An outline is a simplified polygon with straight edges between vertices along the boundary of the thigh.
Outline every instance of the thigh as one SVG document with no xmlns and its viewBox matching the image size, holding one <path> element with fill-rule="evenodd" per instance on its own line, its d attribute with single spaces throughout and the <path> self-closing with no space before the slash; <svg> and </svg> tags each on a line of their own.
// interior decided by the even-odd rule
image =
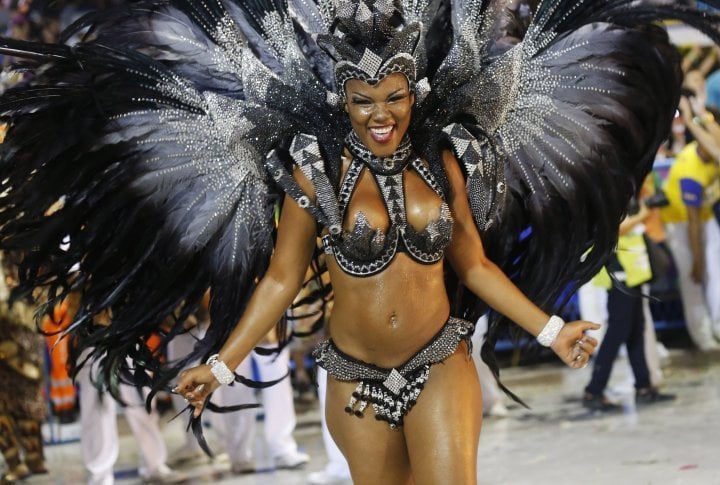
<svg viewBox="0 0 720 485">
<path fill-rule="evenodd" d="M 482 421 L 482 399 L 479 382 L 474 363 L 468 355 L 466 346 L 463 342 L 454 354 L 441 363 L 432 366 L 429 379 L 416 404 L 406 417 L 404 429 L 415 484 L 475 484 L 477 480 L 477 459 L 479 438 Z"/>
<path fill-rule="evenodd" d="M 333 439 L 347 460 L 349 465 L 354 485 L 401 485 L 410 483 L 410 468 L 405 439 L 401 429 L 391 429 L 388 423 L 376 420 L 371 406 L 367 407 L 362 418 L 358 418 L 343 411 L 357 383 L 340 382 L 328 375 L 325 411 L 328 428 Z"/>
</svg>

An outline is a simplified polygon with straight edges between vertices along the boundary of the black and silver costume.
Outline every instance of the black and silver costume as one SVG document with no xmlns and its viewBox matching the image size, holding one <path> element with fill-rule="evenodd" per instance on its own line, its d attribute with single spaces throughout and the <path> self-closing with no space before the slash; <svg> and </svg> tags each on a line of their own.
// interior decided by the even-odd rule
<svg viewBox="0 0 720 485">
<path fill-rule="evenodd" d="M 360 220 L 351 233 L 343 233 L 342 219 L 355 172 L 369 166 L 380 183 L 395 183 L 398 170 L 416 170 L 439 195 L 448 190 L 440 153 L 451 147 L 464 168 L 472 214 L 490 255 L 532 300 L 549 310 L 563 292 L 595 275 L 614 246 L 616 229 L 631 196 L 649 168 L 656 148 L 667 133 L 678 101 L 681 75 L 677 55 L 654 20 L 680 18 L 719 39 L 718 17 L 686 6 L 631 0 L 541 0 L 523 38 L 511 39 L 501 0 L 142 0 L 113 10 L 90 14 L 69 28 L 63 38 L 84 37 L 73 43 L 46 45 L 2 39 L 0 52 L 27 59 L 28 81 L 0 97 L 0 116 L 11 124 L 0 162 L 0 247 L 30 251 L 21 266 L 22 290 L 48 285 L 51 302 L 72 290 L 83 290 L 80 311 L 69 329 L 80 349 L 91 348 L 101 360 L 99 382 L 113 389 L 119 374 L 161 389 L 188 363 L 216 352 L 238 320 L 258 278 L 265 272 L 273 245 L 273 209 L 284 190 L 310 211 L 327 231 L 326 245 L 346 272 L 363 277 L 381 270 L 399 249 L 423 263 L 440 259 L 451 222 L 446 214 L 419 235 L 408 232 L 399 193 L 383 192 L 394 226 L 388 234 L 371 234 Z M 408 134 L 412 148 L 390 160 L 366 159 L 355 149 L 356 162 L 341 184 L 340 158 L 351 128 L 342 107 L 343 85 L 348 78 L 375 82 L 393 71 L 407 74 L 416 100 Z M 192 354 L 178 362 L 164 363 L 142 343 L 178 307 L 177 324 L 164 331 L 159 354 L 182 326 L 206 288 L 212 288 L 211 326 Z M 291 165 L 297 165 L 314 185 L 318 200 L 312 201 L 293 182 Z M 92 325 L 92 316 L 111 307 L 113 323 L 103 328 Z M 126 355 L 147 372 L 128 372 Z"/>
</svg>

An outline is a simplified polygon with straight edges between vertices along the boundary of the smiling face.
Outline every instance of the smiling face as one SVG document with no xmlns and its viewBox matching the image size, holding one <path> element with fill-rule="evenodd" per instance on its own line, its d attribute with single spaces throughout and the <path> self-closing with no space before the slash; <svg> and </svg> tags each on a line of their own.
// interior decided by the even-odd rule
<svg viewBox="0 0 720 485">
<path fill-rule="evenodd" d="M 407 79 L 402 73 L 393 73 L 372 86 L 363 81 L 352 79 L 345 83 L 346 107 L 354 131 L 365 146 L 377 157 L 385 157 L 393 154 L 400 144 L 409 126 L 414 97 L 410 92 Z"/>
</svg>

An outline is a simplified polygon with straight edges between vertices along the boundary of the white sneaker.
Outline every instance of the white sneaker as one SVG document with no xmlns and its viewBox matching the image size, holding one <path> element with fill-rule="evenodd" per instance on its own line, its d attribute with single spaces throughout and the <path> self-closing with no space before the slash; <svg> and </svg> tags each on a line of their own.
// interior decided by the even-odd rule
<svg viewBox="0 0 720 485">
<path fill-rule="evenodd" d="M 706 341 L 701 344 L 697 345 L 700 351 L 706 352 L 709 351 L 716 351 L 720 350 L 720 343 L 717 342 L 713 340 L 711 341 Z"/>
<path fill-rule="evenodd" d="M 311 485 L 338 485 L 350 482 L 351 478 L 349 474 L 342 474 L 332 473 L 326 469 L 321 471 L 310 473 L 308 476 L 308 483 Z"/>
<path fill-rule="evenodd" d="M 254 473 L 256 470 L 254 460 L 249 459 L 247 460 L 239 461 L 235 461 L 231 463 L 231 469 L 230 467 L 232 473 L 237 475 Z"/>
<path fill-rule="evenodd" d="M 178 484 L 188 482 L 189 477 L 183 473 L 173 470 L 166 466 L 163 466 L 158 469 L 148 474 L 141 477 L 144 484 Z"/>
<path fill-rule="evenodd" d="M 504 418 L 510 414 L 507 408 L 501 401 L 497 401 L 499 402 L 494 403 L 487 412 L 487 417 Z"/>
<path fill-rule="evenodd" d="M 185 445 L 171 453 L 168 458 L 167 463 L 168 467 L 176 467 L 182 465 L 195 464 L 204 461 L 209 461 L 209 458 L 201 449 L 197 448 L 189 447 Z"/>
<path fill-rule="evenodd" d="M 299 451 L 295 451 L 280 455 L 275 457 L 274 460 L 276 468 L 281 469 L 295 469 L 300 467 L 304 465 L 309 462 L 310 458 L 311 457 L 307 454 Z"/>
</svg>

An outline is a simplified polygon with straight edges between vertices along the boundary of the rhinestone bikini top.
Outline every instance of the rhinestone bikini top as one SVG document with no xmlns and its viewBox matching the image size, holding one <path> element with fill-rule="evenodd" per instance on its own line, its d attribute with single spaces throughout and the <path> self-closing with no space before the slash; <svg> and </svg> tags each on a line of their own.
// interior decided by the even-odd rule
<svg viewBox="0 0 720 485">
<path fill-rule="evenodd" d="M 431 264 L 443 259 L 445 249 L 450 242 L 453 222 L 450 209 L 444 198 L 442 189 L 420 158 L 414 155 L 408 138 L 403 139 L 397 151 L 387 158 L 376 158 L 351 131 L 345 142 L 353 157 L 338 192 L 325 172 L 325 165 L 317 140 L 314 136 L 300 133 L 294 137 L 289 152 L 296 165 L 313 185 L 315 192 L 315 202 L 300 187 L 275 150 L 268 154 L 266 162 L 270 174 L 278 185 L 304 209 L 329 231 L 322 239 L 325 252 L 334 255 L 337 263 L 344 272 L 356 276 L 370 276 L 378 273 L 388 266 L 398 252 L 403 252 L 419 263 Z M 351 231 L 345 231 L 343 227 L 346 211 L 362 171 L 366 167 L 376 182 L 388 213 L 390 224 L 386 232 L 371 226 L 365 214 L 357 212 Z M 418 232 L 408 223 L 405 202 L 404 172 L 413 169 L 419 176 L 442 200 L 439 217 Z"/>
<path fill-rule="evenodd" d="M 347 208 L 363 168 L 368 168 L 379 188 L 391 222 L 387 232 L 371 227 L 365 214 L 358 211 L 351 231 L 333 231 L 322 238 L 325 252 L 334 255 L 337 263 L 344 272 L 357 276 L 369 276 L 380 272 L 391 262 L 398 251 L 403 252 L 419 263 L 432 264 L 443 258 L 445 248 L 450 242 L 452 231 L 452 216 L 448 205 L 444 200 L 441 205 L 439 217 L 417 232 L 408 221 L 405 204 L 404 173 L 406 169 L 412 168 L 430 188 L 442 198 L 442 191 L 429 170 L 418 157 L 413 156 L 409 140 L 404 140 L 397 151 L 390 157 L 378 160 L 356 139 L 353 132 L 345 142 L 354 157 L 341 184 L 338 198 L 340 218 L 344 221 Z"/>
</svg>

